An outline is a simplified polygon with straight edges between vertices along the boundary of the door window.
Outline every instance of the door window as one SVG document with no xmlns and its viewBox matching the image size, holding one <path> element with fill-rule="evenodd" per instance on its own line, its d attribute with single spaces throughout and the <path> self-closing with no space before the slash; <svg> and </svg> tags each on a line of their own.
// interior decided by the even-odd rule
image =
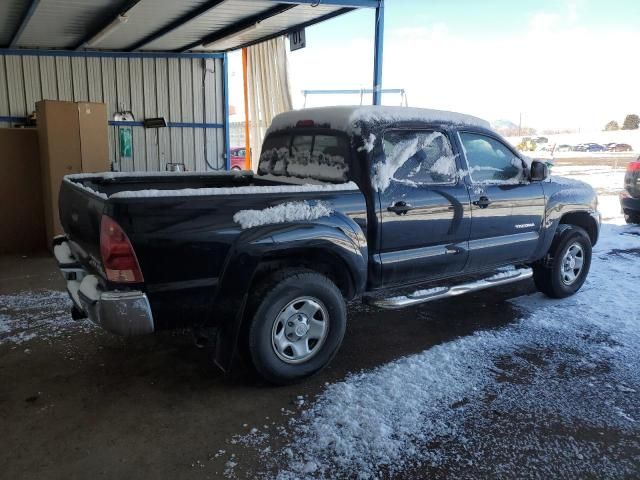
<svg viewBox="0 0 640 480">
<path fill-rule="evenodd" d="M 514 184 L 521 183 L 524 179 L 524 165 L 522 160 L 518 157 L 504 144 L 494 138 L 484 135 L 466 132 L 461 132 L 460 136 L 469 168 L 469 174 L 473 183 L 496 184 Z"/>
<path fill-rule="evenodd" d="M 377 190 L 384 191 L 394 182 L 411 185 L 428 184 L 447 184 L 454 183 L 457 178 L 457 169 L 455 159 L 449 142 L 446 136 L 440 132 L 423 130 L 419 131 L 405 131 L 393 130 L 385 133 L 383 139 L 384 160 L 376 164 L 373 181 Z"/>
</svg>

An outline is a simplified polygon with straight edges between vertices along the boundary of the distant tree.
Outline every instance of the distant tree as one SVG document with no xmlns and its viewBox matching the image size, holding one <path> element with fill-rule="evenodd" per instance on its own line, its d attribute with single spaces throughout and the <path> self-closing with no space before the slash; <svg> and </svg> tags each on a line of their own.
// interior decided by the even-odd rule
<svg viewBox="0 0 640 480">
<path fill-rule="evenodd" d="M 606 131 L 610 131 L 619 130 L 619 125 L 617 121 L 613 120 L 606 124 L 604 130 Z"/>
<path fill-rule="evenodd" d="M 632 130 L 640 128 L 640 117 L 636 114 L 628 114 L 625 118 L 622 127 L 623 130 Z"/>
</svg>

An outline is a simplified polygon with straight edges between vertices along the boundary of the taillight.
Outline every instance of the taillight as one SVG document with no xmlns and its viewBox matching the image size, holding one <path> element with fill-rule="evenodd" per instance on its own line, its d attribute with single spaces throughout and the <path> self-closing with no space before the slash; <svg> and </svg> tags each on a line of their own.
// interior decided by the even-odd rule
<svg viewBox="0 0 640 480">
<path fill-rule="evenodd" d="M 296 127 L 300 128 L 309 127 L 314 127 L 315 125 L 314 121 L 312 120 L 300 120 L 296 123 Z"/>
<path fill-rule="evenodd" d="M 100 244 L 102 261 L 108 280 L 113 282 L 124 283 L 138 283 L 144 281 L 135 253 L 127 236 L 118 224 L 114 220 L 104 214 L 101 221 Z"/>
<path fill-rule="evenodd" d="M 627 166 L 627 171 L 640 171 L 640 161 L 632 161 L 634 162 L 630 162 Z"/>
</svg>

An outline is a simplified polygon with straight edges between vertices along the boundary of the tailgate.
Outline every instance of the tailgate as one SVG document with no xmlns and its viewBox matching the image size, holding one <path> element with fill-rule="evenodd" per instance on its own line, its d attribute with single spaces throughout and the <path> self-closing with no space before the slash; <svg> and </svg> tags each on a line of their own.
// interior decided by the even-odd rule
<svg viewBox="0 0 640 480">
<path fill-rule="evenodd" d="M 70 246 L 76 258 L 80 260 L 84 267 L 94 272 L 101 272 L 100 249 L 100 227 L 102 215 L 105 204 L 105 200 L 99 196 L 69 181 L 62 181 L 59 198 L 59 212 L 62 226 L 70 242 Z"/>
</svg>

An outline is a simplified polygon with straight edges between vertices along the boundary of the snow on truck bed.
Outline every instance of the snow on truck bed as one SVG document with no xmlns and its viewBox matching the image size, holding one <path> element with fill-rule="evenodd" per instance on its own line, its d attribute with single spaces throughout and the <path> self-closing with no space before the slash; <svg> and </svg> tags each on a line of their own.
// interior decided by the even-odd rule
<svg viewBox="0 0 640 480">
<path fill-rule="evenodd" d="M 64 180 L 104 199 L 171 197 L 216 196 L 225 195 L 264 194 L 345 191 L 359 190 L 355 182 L 348 182 L 339 184 L 309 183 L 300 182 L 285 184 L 284 179 L 266 175 L 260 177 L 266 180 L 271 180 L 275 179 L 283 183 L 279 185 L 257 185 L 230 187 L 216 187 L 169 189 L 150 189 L 122 191 L 110 195 L 97 191 L 81 182 L 86 179 L 104 179 L 170 176 L 221 176 L 225 175 L 238 176 L 253 176 L 251 172 L 112 172 L 99 173 L 65 175 Z"/>
<path fill-rule="evenodd" d="M 430 109 L 403 107 L 371 106 L 337 106 L 333 107 L 322 107 L 305 109 L 287 112 L 276 116 L 267 132 L 269 133 L 293 127 L 300 121 L 312 120 L 317 124 L 328 124 L 332 129 L 343 130 L 349 133 L 357 133 L 359 123 L 406 121 L 418 120 L 439 123 L 447 123 L 477 126 L 490 129 L 490 124 L 485 120 L 469 115 L 453 112 Z"/>
</svg>

